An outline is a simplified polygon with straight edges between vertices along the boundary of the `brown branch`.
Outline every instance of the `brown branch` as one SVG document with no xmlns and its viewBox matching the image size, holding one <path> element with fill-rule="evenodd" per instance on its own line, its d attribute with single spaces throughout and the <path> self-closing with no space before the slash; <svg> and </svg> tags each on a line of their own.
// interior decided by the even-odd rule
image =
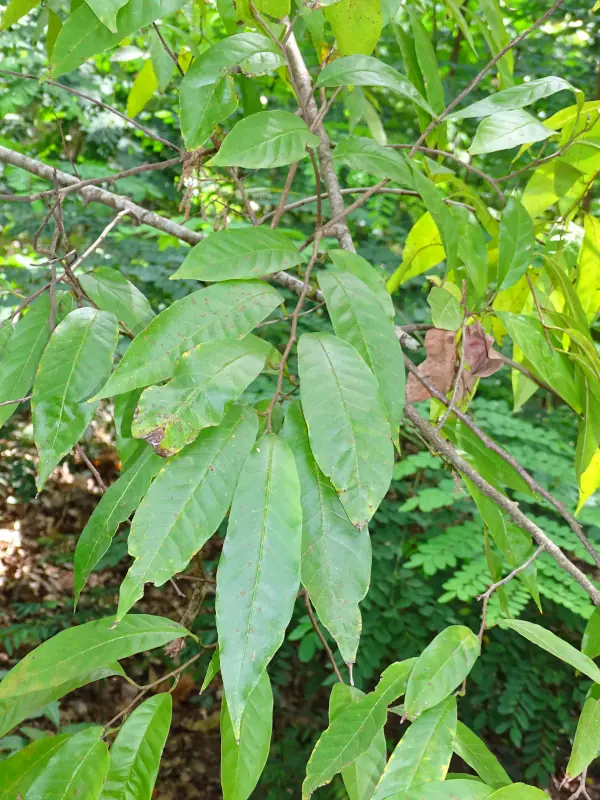
<svg viewBox="0 0 600 800">
<path fill-rule="evenodd" d="M 180 74 L 183 78 L 185 74 L 183 69 L 180 64 L 178 59 L 173 52 L 163 37 L 156 22 L 151 23 L 162 45 L 164 50 L 174 63 L 178 70 Z"/>
<path fill-rule="evenodd" d="M 24 397 L 13 400 L 9 400 L 1 402 L 0 403 L 0 407 L 3 407 L 15 404 L 19 404 L 27 401 L 31 399 L 31 394 L 29 394 Z"/>
<path fill-rule="evenodd" d="M 92 474 L 100 488 L 103 494 L 108 490 L 100 474 L 96 468 L 90 460 L 85 452 L 78 442 L 75 446 L 78 455 L 85 464 Z"/>
<path fill-rule="evenodd" d="M 334 655 L 321 630 L 311 605 L 310 596 L 308 590 L 304 588 L 304 602 L 312 625 L 325 650 L 334 672 L 339 682 L 344 683 L 343 678 L 336 663 Z"/>
</svg>

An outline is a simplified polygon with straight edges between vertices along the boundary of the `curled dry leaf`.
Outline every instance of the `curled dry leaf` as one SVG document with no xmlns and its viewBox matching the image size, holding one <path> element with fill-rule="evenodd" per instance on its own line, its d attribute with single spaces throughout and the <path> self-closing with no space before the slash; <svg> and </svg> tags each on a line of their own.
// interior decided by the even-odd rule
<svg viewBox="0 0 600 800">
<path fill-rule="evenodd" d="M 502 368 L 504 363 L 499 353 L 493 349 L 494 340 L 492 336 L 486 333 L 479 322 L 476 322 L 466 328 L 464 345 L 465 349 L 465 368 L 461 382 L 461 397 L 465 392 L 471 393 L 477 378 L 489 377 Z"/>
</svg>

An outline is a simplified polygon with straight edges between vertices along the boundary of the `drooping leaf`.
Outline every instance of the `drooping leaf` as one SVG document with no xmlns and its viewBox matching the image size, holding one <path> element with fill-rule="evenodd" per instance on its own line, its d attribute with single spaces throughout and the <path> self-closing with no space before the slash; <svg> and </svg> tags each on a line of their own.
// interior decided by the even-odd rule
<svg viewBox="0 0 600 800">
<path fill-rule="evenodd" d="M 406 158 L 401 154 L 382 145 L 370 139 L 358 137 L 349 137 L 344 139 L 338 144 L 333 152 L 333 158 L 334 164 L 339 163 L 381 178 L 386 178 L 405 187 L 412 188 L 413 184 L 412 172 Z"/>
<path fill-rule="evenodd" d="M 361 628 L 361 616 L 358 604 L 365 596 L 369 585 L 371 561 L 371 546 L 367 527 L 359 532 L 349 521 L 332 485 L 319 468 L 310 448 L 308 433 L 299 403 L 292 403 L 287 412 L 284 427 L 284 437 L 289 444 L 295 457 L 301 488 L 302 536 L 301 581 L 308 591 L 320 619 L 336 641 L 345 662 L 355 662 Z"/>
<path fill-rule="evenodd" d="M 99 399 L 163 381 L 172 376 L 177 359 L 193 346 L 209 340 L 227 337 L 241 338 L 248 333 L 282 301 L 280 295 L 266 283 L 257 281 L 234 281 L 211 286 L 193 293 L 174 303 L 161 313 L 134 339 L 116 370 L 94 399 Z"/>
<path fill-rule="evenodd" d="M 433 287 L 428 296 L 428 303 L 431 307 L 432 321 L 436 328 L 451 331 L 455 331 L 459 329 L 463 321 L 463 312 L 459 302 L 455 296 L 444 288 L 438 287 Z"/>
<path fill-rule="evenodd" d="M 331 27 L 336 40 L 337 49 L 342 56 L 350 56 L 363 53 L 368 56 L 373 50 L 379 39 L 382 28 L 382 14 L 381 3 L 377 0 L 342 0 L 333 4 L 327 4 L 325 10 L 325 16 Z"/>
<path fill-rule="evenodd" d="M 467 293 L 468 298 L 474 296 L 478 302 L 485 293 L 488 286 L 488 263 L 486 241 L 484 231 L 474 214 L 462 207 L 457 207 L 452 211 L 445 209 L 454 217 L 456 234 L 458 255 L 465 267 L 468 283 L 473 289 Z"/>
<path fill-rule="evenodd" d="M 387 283 L 388 292 L 393 293 L 406 281 L 427 271 L 441 262 L 445 257 L 445 253 L 440 232 L 429 210 L 420 217 L 410 230 L 406 240 L 402 255 L 402 263 L 389 279 Z"/>
<path fill-rule="evenodd" d="M 219 231 L 206 238 L 192 249 L 179 269 L 172 275 L 170 279 L 189 278 L 211 282 L 238 279 L 256 278 L 295 266 L 302 262 L 302 256 L 290 238 L 278 231 L 264 228 L 244 228 Z"/>
<path fill-rule="evenodd" d="M 218 644 L 214 651 L 208 666 L 207 671 L 200 690 L 200 694 L 202 694 L 212 681 L 220 669 L 220 657 Z"/>
<path fill-rule="evenodd" d="M 155 316 L 149 302 L 139 289 L 116 270 L 106 267 L 99 267 L 90 273 L 82 274 L 79 278 L 80 284 L 90 299 L 103 311 L 110 311 L 131 330 L 134 334 L 138 333 L 150 323 Z"/>
<path fill-rule="evenodd" d="M 118 611 L 118 619 L 142 596 L 144 584 L 150 581 L 159 586 L 183 569 L 220 525 L 228 509 L 243 463 L 255 439 L 257 427 L 256 414 L 234 406 L 220 426 L 203 430 L 196 440 L 165 465 L 154 481 L 134 517 L 128 540 L 129 553 L 136 559 L 121 586 Z"/>
<path fill-rule="evenodd" d="M 502 627 L 507 627 L 517 632 L 525 638 L 586 675 L 596 683 L 600 683 L 600 670 L 590 658 L 550 631 L 538 625 L 521 620 L 506 619 L 500 623 Z"/>
<path fill-rule="evenodd" d="M 126 108 L 127 114 L 131 119 L 139 114 L 156 94 L 158 87 L 158 83 L 151 60 L 147 60 L 135 79 L 128 96 Z"/>
<path fill-rule="evenodd" d="M 493 789 L 475 781 L 466 779 L 453 780 L 427 784 L 421 787 L 417 787 L 408 791 L 390 795 L 387 800 L 486 800 L 492 796 Z"/>
<path fill-rule="evenodd" d="M 98 800 L 109 765 L 108 747 L 102 739 L 103 731 L 102 726 L 93 726 L 71 736 L 52 756 L 43 770 L 32 783 L 24 796 L 24 800 L 77 800 L 84 797 L 88 800 Z"/>
<path fill-rule="evenodd" d="M 247 800 L 252 793 L 260 777 L 269 754 L 272 728 L 273 708 L 273 696 L 268 674 L 265 669 L 249 696 L 242 717 L 239 744 L 235 736 L 225 697 L 223 697 L 221 709 L 221 781 L 223 793 L 223 800 Z"/>
<path fill-rule="evenodd" d="M 128 0 L 84 0 L 92 10 L 101 23 L 109 29 L 113 33 L 117 33 L 117 14 L 120 9 L 127 4 Z"/>
<path fill-rule="evenodd" d="M 41 0 L 10 0 L 2 15 L 2 18 L 0 24 L 0 31 L 6 30 L 40 4 Z"/>
<path fill-rule="evenodd" d="M 411 725 L 405 733 L 389 759 L 376 787 L 372 800 L 382 800 L 395 792 L 403 791 L 445 778 L 452 756 L 457 724 L 457 705 L 455 696 L 451 696 L 434 707 L 424 712 Z"/>
<path fill-rule="evenodd" d="M 459 227 L 456 219 L 444 201 L 444 196 L 429 178 L 425 176 L 418 166 L 413 165 L 413 177 L 416 190 L 418 191 L 440 234 L 446 257 L 448 269 L 452 269 L 456 266 L 459 246 Z"/>
<path fill-rule="evenodd" d="M 377 298 L 386 316 L 393 322 L 395 315 L 395 311 L 392 299 L 387 290 L 384 278 L 367 260 L 356 254 L 345 250 L 336 249 L 327 251 L 333 263 L 335 268 L 345 272 L 350 272 L 368 286 Z"/>
<path fill-rule="evenodd" d="M 316 147 L 319 143 L 319 137 L 311 133 L 302 119 L 288 111 L 264 111 L 248 116 L 237 123 L 225 139 L 218 152 L 207 164 L 213 166 L 238 166 L 250 169 L 269 168 L 290 164 L 308 155 L 306 147 Z"/>
<path fill-rule="evenodd" d="M 127 719 L 120 729 L 110 751 L 110 765 L 102 793 L 102 800 L 130 800 L 130 798 L 151 798 L 159 768 L 162 752 L 168 735 L 172 713 L 172 698 L 170 693 L 160 693 L 146 700 L 137 707 Z"/>
<path fill-rule="evenodd" d="M 328 87 L 334 87 L 351 85 L 358 86 L 373 86 L 387 88 L 419 106 L 433 116 L 434 112 L 410 81 L 389 65 L 373 57 L 366 55 L 352 55 L 336 59 L 324 67 L 317 80 L 317 86 Z M 341 8 L 341 4 L 336 7 Z"/>
<path fill-rule="evenodd" d="M 49 736 L 33 741 L 26 747 L 0 763 L 0 800 L 16 800 L 19 796 L 23 797 L 33 782 L 44 769 L 50 758 L 57 753 L 69 738 L 68 734 Z"/>
<path fill-rule="evenodd" d="M 577 274 L 576 291 L 578 296 L 590 322 L 594 319 L 600 306 L 600 220 L 586 214 L 584 218 L 584 235 L 577 263 Z"/>
<path fill-rule="evenodd" d="M 479 126 L 469 150 L 470 155 L 479 155 L 513 148 L 525 144 L 529 144 L 544 140 L 554 135 L 555 131 L 545 125 L 527 111 L 520 110 L 498 112 L 482 121 Z"/>
<path fill-rule="evenodd" d="M 283 641 L 286 627 L 291 617 L 300 580 L 302 521 L 299 480 L 293 454 L 285 441 L 274 434 L 267 434 L 258 441 L 244 465 L 234 494 L 227 532 L 217 574 L 216 620 L 219 637 L 220 663 L 228 708 L 236 738 L 240 735 L 242 716 L 250 695 L 271 659 Z"/>
<path fill-rule="evenodd" d="M 91 572 L 108 549 L 119 524 L 127 520 L 136 508 L 149 487 L 152 480 L 161 467 L 162 461 L 149 447 L 142 451 L 128 470 L 116 481 L 111 485 L 94 510 L 78 540 L 74 556 L 74 598 L 76 604 Z"/>
<path fill-rule="evenodd" d="M 485 117 L 490 116 L 500 111 L 510 111 L 520 109 L 557 92 L 566 90 L 573 92 L 578 100 L 583 100 L 583 93 L 575 88 L 567 81 L 559 77 L 550 76 L 527 82 L 501 91 L 451 114 L 449 119 L 461 119 L 473 117 Z"/>
<path fill-rule="evenodd" d="M 427 100 L 436 113 L 441 113 L 446 105 L 444 91 L 434 47 L 420 17 L 412 6 L 407 6 L 415 46 L 415 53 L 424 81 Z"/>
<path fill-rule="evenodd" d="M 600 700 L 590 696 L 585 702 L 579 719 L 567 768 L 567 775 L 571 780 L 583 772 L 600 753 Z"/>
<path fill-rule="evenodd" d="M 517 197 L 512 196 L 508 200 L 500 221 L 498 262 L 497 271 L 497 289 L 512 287 L 526 272 L 530 265 L 535 244 L 535 238 L 533 222 L 529 214 Z"/>
<path fill-rule="evenodd" d="M 318 465 L 333 484 L 352 523 L 359 529 L 367 525 L 383 498 L 390 484 L 393 464 L 393 447 L 377 382 L 372 372 L 353 346 L 330 334 L 303 334 L 298 345 L 302 405 L 308 428 L 311 447 Z M 336 426 L 331 426 L 331 418 L 336 419 Z"/>
<path fill-rule="evenodd" d="M 582 639 L 581 651 L 587 656 L 592 659 L 597 658 L 600 654 L 600 610 L 594 608 L 594 611 L 588 620 Z"/>
<path fill-rule="evenodd" d="M 468 764 L 480 777 L 487 785 L 498 788 L 512 783 L 510 778 L 495 756 L 490 751 L 482 740 L 465 725 L 459 721 L 457 725 L 454 752 Z"/>
<path fill-rule="evenodd" d="M 419 374 L 426 379 L 440 392 L 444 394 L 450 391 L 454 381 L 457 349 L 455 332 L 433 328 L 428 330 L 425 339 L 426 358 L 418 367 Z M 429 392 L 414 375 L 410 374 L 407 382 L 406 403 L 412 403 L 427 399 L 431 397 Z"/>
<path fill-rule="evenodd" d="M 70 313 L 54 331 L 40 361 L 34 384 L 31 402 L 35 441 L 39 451 L 40 460 L 37 486 L 40 491 L 53 469 L 84 433 L 95 412 L 96 404 L 86 402 L 105 381 L 111 369 L 113 356 L 118 338 L 117 321 L 113 314 L 89 308 L 80 308 Z"/>
<path fill-rule="evenodd" d="M 159 92 L 165 92 L 171 81 L 175 68 L 175 63 L 165 48 L 154 28 L 148 30 L 150 42 L 150 52 L 154 74 L 155 74 Z"/>
<path fill-rule="evenodd" d="M 520 783 L 515 783 L 497 790 L 489 796 L 489 800 L 547 800 L 547 794 L 539 789 L 531 786 Z"/>
<path fill-rule="evenodd" d="M 481 0 L 478 7 L 479 13 L 475 19 L 479 23 L 479 27 L 492 55 L 496 56 L 508 46 L 510 37 L 505 23 L 505 19 L 500 6 L 499 0 Z M 500 89 L 514 86 L 513 72 L 514 68 L 514 57 L 511 49 L 507 47 L 507 52 L 500 58 L 497 65 Z"/>
<path fill-rule="evenodd" d="M 413 719 L 423 712 L 439 703 L 458 687 L 468 675 L 479 656 L 480 642 L 473 632 L 467 627 L 455 625 L 447 628 L 435 637 L 420 655 L 410 675 L 406 692 L 405 707 L 408 717 Z"/>
<path fill-rule="evenodd" d="M 406 30 L 399 24 L 394 24 L 393 28 L 395 37 L 399 46 L 406 75 L 408 79 L 414 86 L 422 97 L 426 97 L 426 90 L 424 78 L 417 56 L 415 40 L 411 31 Z M 431 115 L 426 112 L 419 105 L 415 105 L 420 130 L 423 131 L 431 120 Z M 437 130 L 434 130 L 432 134 L 428 137 L 430 144 L 435 145 L 437 141 Z"/>
</svg>

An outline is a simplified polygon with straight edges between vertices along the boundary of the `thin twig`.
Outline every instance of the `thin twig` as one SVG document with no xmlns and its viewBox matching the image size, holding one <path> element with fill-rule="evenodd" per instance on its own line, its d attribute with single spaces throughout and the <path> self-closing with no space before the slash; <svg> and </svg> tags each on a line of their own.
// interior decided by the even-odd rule
<svg viewBox="0 0 600 800">
<path fill-rule="evenodd" d="M 23 403 L 31 399 L 32 394 L 30 394 L 20 398 L 13 400 L 7 400 L 0 403 L 0 407 L 10 406 L 10 405 Z"/>
<path fill-rule="evenodd" d="M 113 229 L 127 213 L 127 211 L 120 211 L 103 230 L 98 237 L 86 250 L 70 267 L 71 272 L 78 268 L 102 243 Z"/>
<path fill-rule="evenodd" d="M 438 432 L 442 430 L 450 414 L 454 411 L 458 396 L 465 366 L 466 340 L 467 304 L 466 291 L 466 280 L 462 281 L 462 299 L 461 303 L 463 311 L 463 318 L 461 328 L 461 350 L 458 368 L 453 387 L 449 405 L 437 425 Z"/>
<path fill-rule="evenodd" d="M 174 63 L 178 70 L 180 74 L 183 78 L 185 74 L 183 69 L 180 64 L 178 59 L 170 48 L 168 44 L 163 37 L 156 22 L 151 23 L 165 51 Z"/>
<path fill-rule="evenodd" d="M 315 179 L 317 202 L 316 227 L 319 231 L 322 227 L 322 207 L 321 184 L 321 180 L 320 173 L 315 154 L 313 148 L 309 148 L 309 154 L 313 168 Z"/>
<path fill-rule="evenodd" d="M 237 168 L 231 168 L 229 172 L 240 194 L 244 206 L 252 224 L 256 226 L 258 222 L 256 215 L 242 181 L 239 176 Z"/>
<path fill-rule="evenodd" d="M 541 326 L 543 330 L 547 343 L 550 349 L 553 350 L 552 344 L 549 335 L 548 331 L 544 322 L 543 312 L 540 305 L 532 282 L 530 276 L 528 272 L 525 273 L 527 282 L 533 298 L 534 303 L 536 307 L 540 321 Z"/>
<path fill-rule="evenodd" d="M 334 672 L 339 682 L 344 683 L 343 678 L 336 663 L 334 655 L 321 630 L 313 610 L 308 590 L 305 587 L 304 592 L 304 602 L 312 625 L 325 650 Z"/>
<path fill-rule="evenodd" d="M 298 168 L 299 162 L 295 162 L 290 165 L 282 193 L 278 206 L 272 215 L 273 218 L 270 226 L 271 230 L 276 228 L 285 210 L 285 205 L 295 177 Z M 264 222 L 267 218 L 265 215 L 260 222 Z"/>
<path fill-rule="evenodd" d="M 100 474 L 96 468 L 90 460 L 83 449 L 78 442 L 75 446 L 78 455 L 88 468 L 99 486 L 103 494 L 107 491 L 107 487 L 104 482 Z"/>
</svg>

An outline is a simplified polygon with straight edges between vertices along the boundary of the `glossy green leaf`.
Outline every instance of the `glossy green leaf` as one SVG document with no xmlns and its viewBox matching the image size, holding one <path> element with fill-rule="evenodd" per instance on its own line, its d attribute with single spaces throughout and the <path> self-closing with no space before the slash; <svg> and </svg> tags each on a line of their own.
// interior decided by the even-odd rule
<svg viewBox="0 0 600 800">
<path fill-rule="evenodd" d="M 115 617 L 107 617 L 82 624 L 62 631 L 33 650 L 8 672 L 0 684 L 0 699 L 13 698 L 37 691 L 47 691 L 92 670 L 107 666 L 116 660 L 163 645 L 177 638 L 185 637 L 188 631 L 180 625 L 162 617 L 141 614 L 127 616 L 115 627 Z"/>
<path fill-rule="evenodd" d="M 70 313 L 54 331 L 40 361 L 34 383 L 31 403 L 35 441 L 39 451 L 39 475 L 36 483 L 39 491 L 43 487 L 51 472 L 84 433 L 94 414 L 96 404 L 86 402 L 102 385 L 109 374 L 118 337 L 117 321 L 113 314 L 89 308 L 80 308 Z"/>
<path fill-rule="evenodd" d="M 143 798 L 151 798 L 159 768 L 162 752 L 168 735 L 172 713 L 172 696 L 168 693 L 161 693 L 144 701 L 130 715 L 120 729 L 110 751 L 110 765 L 102 793 L 102 800 L 136 800 Z"/>
<path fill-rule="evenodd" d="M 352 345 L 330 334 L 304 334 L 300 339 L 298 347 L 302 405 L 308 428 L 311 447 L 320 468 L 332 482 L 351 521 L 359 529 L 365 527 L 375 512 L 390 485 L 393 462 L 393 447 L 376 378 L 358 352 Z M 331 419 L 337 420 L 332 428 Z"/>
<path fill-rule="evenodd" d="M 399 24 L 393 24 L 394 34 L 399 46 L 406 75 L 408 79 L 414 86 L 422 97 L 426 97 L 426 89 L 424 80 L 417 56 L 415 41 L 411 31 L 406 30 Z M 422 107 L 415 105 L 420 130 L 423 131 L 431 120 L 431 115 L 424 111 Z M 437 129 L 429 138 L 431 144 L 435 144 L 434 138 L 437 138 Z"/>
<path fill-rule="evenodd" d="M 207 671 L 200 690 L 201 695 L 209 685 L 220 670 L 220 655 L 218 645 L 214 650 L 208 666 Z"/>
<path fill-rule="evenodd" d="M 408 791 L 392 795 L 386 800 L 485 800 L 491 797 L 494 790 L 473 780 L 461 779 L 427 784 Z"/>
<path fill-rule="evenodd" d="M 109 765 L 108 747 L 102 739 L 103 731 L 102 726 L 92 726 L 70 737 L 49 760 L 45 768 L 31 785 L 24 796 L 24 800 L 77 800 L 84 797 L 88 800 L 98 800 Z"/>
<path fill-rule="evenodd" d="M 302 535 L 301 582 L 307 589 L 320 619 L 336 641 L 345 662 L 355 662 L 361 628 L 361 616 L 358 603 L 365 597 L 369 585 L 371 564 L 371 546 L 367 527 L 359 532 L 350 522 L 331 483 L 320 470 L 310 448 L 306 424 L 302 415 L 300 404 L 296 402 L 288 408 L 284 426 L 284 437 L 290 446 L 295 458 L 301 487 Z"/>
<path fill-rule="evenodd" d="M 465 725 L 459 721 L 457 725 L 454 751 L 469 766 L 475 771 L 486 784 L 495 788 L 499 788 L 512 783 L 511 779 L 493 754 L 479 737 Z"/>
<path fill-rule="evenodd" d="M 455 220 L 456 230 L 458 255 L 465 267 L 469 283 L 472 287 L 477 300 L 483 297 L 488 287 L 488 265 L 486 240 L 483 228 L 473 213 L 463 207 L 456 207 L 451 213 Z M 469 300 L 472 292 L 467 292 Z"/>
<path fill-rule="evenodd" d="M 509 45 L 510 37 L 505 22 L 505 18 L 499 0 L 480 0 L 478 8 L 479 14 L 474 18 L 479 24 L 480 30 L 489 48 L 492 55 L 497 56 Z M 514 55 L 511 49 L 507 47 L 507 52 L 501 57 L 497 64 L 500 89 L 513 86 Z"/>
<path fill-rule="evenodd" d="M 502 627 L 507 627 L 517 632 L 525 638 L 586 675 L 596 683 L 600 683 L 600 670 L 590 658 L 550 631 L 538 625 L 521 620 L 506 619 L 500 623 Z"/>
<path fill-rule="evenodd" d="M 380 0 L 342 0 L 333 4 L 327 4 L 324 12 L 335 36 L 337 49 L 342 56 L 349 56 L 362 53 L 368 55 L 372 52 L 380 37 L 383 22 L 381 4 Z"/>
<path fill-rule="evenodd" d="M 412 720 L 426 710 L 438 704 L 457 688 L 469 674 L 480 653 L 480 642 L 473 632 L 467 627 L 455 625 L 447 628 L 435 637 L 420 655 L 411 673 L 408 683 L 405 702 L 406 713 Z"/>
<path fill-rule="evenodd" d="M 221 709 L 221 781 L 223 793 L 223 800 L 247 800 L 252 793 L 261 775 L 269 754 L 273 716 L 273 695 L 268 674 L 265 669 L 249 696 L 242 717 L 239 744 L 235 736 L 232 722 L 227 707 L 226 697 L 223 697 Z"/>
<path fill-rule="evenodd" d="M 192 249 L 181 266 L 170 279 L 189 278 L 209 282 L 260 277 L 298 265 L 302 262 L 302 256 L 297 247 L 289 237 L 278 231 L 265 228 L 242 228 L 219 231 L 206 238 Z"/>
<path fill-rule="evenodd" d="M 497 790 L 489 796 L 489 800 L 547 800 L 547 794 L 539 789 L 531 786 L 520 783 L 515 783 Z"/>
<path fill-rule="evenodd" d="M 0 763 L 0 800 L 18 800 L 19 796 L 23 797 L 31 785 L 43 770 L 50 759 L 56 754 L 69 738 L 68 734 L 67 735 L 49 736 L 34 741 L 26 747 Z"/>
<path fill-rule="evenodd" d="M 332 154 L 334 164 L 343 164 L 357 170 L 382 178 L 386 178 L 404 187 L 413 188 L 412 172 L 405 156 L 370 139 L 358 137 L 347 137 L 338 144 Z"/>
<path fill-rule="evenodd" d="M 291 617 L 300 581 L 302 522 L 299 479 L 293 454 L 285 441 L 274 434 L 267 434 L 258 441 L 244 465 L 234 494 L 226 537 L 217 573 L 216 619 L 219 638 L 221 672 L 234 732 L 239 738 L 242 716 L 250 694 L 273 656 L 280 646 Z"/>
<path fill-rule="evenodd" d="M 257 425 L 256 415 L 252 410 L 233 407 L 220 426 L 204 429 L 195 441 L 165 465 L 146 494 L 134 517 L 128 540 L 129 553 L 135 560 L 121 586 L 118 611 L 119 618 L 143 595 L 144 583 L 151 582 L 159 587 L 175 574 L 182 571 L 220 525 L 229 507 L 241 468 L 255 440 Z"/>
<path fill-rule="evenodd" d="M 10 0 L 10 1 L 3 12 L 0 24 L 0 31 L 6 30 L 40 4 L 41 0 Z"/>
<path fill-rule="evenodd" d="M 419 193 L 439 232 L 446 256 L 448 270 L 456 267 L 459 244 L 459 227 L 456 219 L 444 201 L 444 196 L 431 180 L 425 176 L 418 166 L 413 165 L 413 176 L 415 187 Z M 428 245 L 425 241 L 419 241 L 420 248 Z"/>
<path fill-rule="evenodd" d="M 163 381 L 171 377 L 177 360 L 184 352 L 205 341 L 226 337 L 241 338 L 248 333 L 282 301 L 280 295 L 266 283 L 258 281 L 242 281 L 217 284 L 193 293 L 174 303 L 156 317 L 131 343 L 118 367 L 94 399 L 99 399 Z"/>
<path fill-rule="evenodd" d="M 82 274 L 79 278 L 80 283 L 86 294 L 101 310 L 111 312 L 131 330 L 134 334 L 138 333 L 150 323 L 155 316 L 149 302 L 139 289 L 116 270 L 106 267 L 100 267 L 90 273 Z"/>
<path fill-rule="evenodd" d="M 469 150 L 470 155 L 479 155 L 513 148 L 525 144 L 529 144 L 545 140 L 556 133 L 528 112 L 523 110 L 499 112 L 483 120 L 479 126 Z"/>
<path fill-rule="evenodd" d="M 582 640 L 581 651 L 587 656 L 592 659 L 597 658 L 600 654 L 600 609 L 595 609 L 589 618 L 585 628 Z"/>
<path fill-rule="evenodd" d="M 319 137 L 311 133 L 302 119 L 288 111 L 263 111 L 249 116 L 237 123 L 225 139 L 218 152 L 207 164 L 214 166 L 238 166 L 250 169 L 269 168 L 290 164 L 301 159 L 307 155 L 307 147 L 316 147 L 319 143 Z"/>
<path fill-rule="evenodd" d="M 405 791 L 413 787 L 445 779 L 448 770 L 453 751 L 457 722 L 457 704 L 455 696 L 451 696 L 434 707 L 422 713 L 416 721 L 411 724 L 392 754 L 376 787 L 372 800 L 382 800 L 395 792 Z"/>
<path fill-rule="evenodd" d="M 373 742 L 383 729 L 387 716 L 387 707 L 405 692 L 410 673 L 415 663 L 415 658 L 391 665 L 385 670 L 375 690 L 357 702 L 353 703 L 333 718 L 329 726 L 323 733 L 317 742 L 308 762 L 302 789 L 303 800 L 310 798 L 316 789 L 329 783 L 334 776 L 369 750 Z"/>
<path fill-rule="evenodd" d="M 600 700 L 590 696 L 585 702 L 578 723 L 566 772 L 570 780 L 581 774 L 600 753 Z"/>
<path fill-rule="evenodd" d="M 415 46 L 415 53 L 424 80 L 427 100 L 435 112 L 439 114 L 443 111 L 446 105 L 443 86 L 440 76 L 438 64 L 434 47 L 420 17 L 412 6 L 407 6 Z"/>
<path fill-rule="evenodd" d="M 462 3 L 461 0 L 446 0 L 445 4 L 451 14 L 454 18 L 462 34 L 469 45 L 474 55 L 478 58 L 478 53 L 475 44 L 469 25 L 461 10 Z"/>
<path fill-rule="evenodd" d="M 428 296 L 427 301 L 431 308 L 432 318 L 433 325 L 437 328 L 451 331 L 455 331 L 459 329 L 463 321 L 463 312 L 457 298 L 448 291 L 441 287 L 433 287 Z"/>
<path fill-rule="evenodd" d="M 383 275 L 365 259 L 354 253 L 339 249 L 327 251 L 335 268 L 344 272 L 350 272 L 368 286 L 375 295 L 386 316 L 393 322 L 395 315 L 393 300 L 387 290 Z"/>
<path fill-rule="evenodd" d="M 120 9 L 127 4 L 128 0 L 85 0 L 85 2 L 92 10 L 101 23 L 113 33 L 117 33 L 117 14 Z"/>
<path fill-rule="evenodd" d="M 559 77 L 549 76 L 511 87 L 470 105 L 450 115 L 450 119 L 461 119 L 473 117 L 485 117 L 490 116 L 500 111 L 508 111 L 520 109 L 557 92 L 567 90 L 573 92 L 577 98 L 583 100 L 583 93 L 575 88 L 567 81 Z"/>
<path fill-rule="evenodd" d="M 497 289 L 512 287 L 526 272 L 530 265 L 535 245 L 535 236 L 533 222 L 529 214 L 517 197 L 513 196 L 508 199 L 500 221 L 498 248 L 499 246 L 497 273 Z"/>
<path fill-rule="evenodd" d="M 365 55 L 354 55 L 336 59 L 322 69 L 317 80 L 317 86 L 328 87 L 346 86 L 350 85 L 359 86 L 371 86 L 387 88 L 419 106 L 434 117 L 434 112 L 410 81 L 389 65 L 375 58 Z"/>
<path fill-rule="evenodd" d="M 594 319 L 600 306 L 600 220 L 585 213 L 584 220 L 584 234 L 577 263 L 577 273 L 576 292 L 578 296 L 590 322 Z"/>
<path fill-rule="evenodd" d="M 74 556 L 74 598 L 76 604 L 90 574 L 108 549 L 120 523 L 125 522 L 136 509 L 162 464 L 162 460 L 149 448 L 145 448 L 128 470 L 108 488 L 93 512 L 78 540 Z"/>
<path fill-rule="evenodd" d="M 77 68 L 91 57 L 118 44 L 123 39 L 143 27 L 181 8 L 181 0 L 130 0 L 117 16 L 117 32 L 113 33 L 102 23 L 87 4 L 83 3 L 70 13 L 56 41 L 50 66 L 51 76 L 55 78 Z"/>
</svg>

